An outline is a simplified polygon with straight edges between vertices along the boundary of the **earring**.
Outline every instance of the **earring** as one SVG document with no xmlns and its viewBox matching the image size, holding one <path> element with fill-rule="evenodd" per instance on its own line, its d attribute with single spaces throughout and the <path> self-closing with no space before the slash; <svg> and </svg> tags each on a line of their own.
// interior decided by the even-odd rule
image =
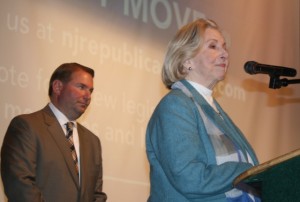
<svg viewBox="0 0 300 202">
<path fill-rule="evenodd" d="M 192 71 L 192 67 L 188 67 L 189 72 L 191 69 Z"/>
</svg>

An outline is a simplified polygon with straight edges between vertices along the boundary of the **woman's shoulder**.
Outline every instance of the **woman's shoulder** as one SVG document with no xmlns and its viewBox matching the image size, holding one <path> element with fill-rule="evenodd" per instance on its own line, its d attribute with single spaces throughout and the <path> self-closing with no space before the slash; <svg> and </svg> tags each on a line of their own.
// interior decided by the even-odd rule
<svg viewBox="0 0 300 202">
<path fill-rule="evenodd" d="M 193 100 L 185 94 L 179 89 L 173 89 L 169 92 L 161 99 L 156 108 L 159 109 L 173 109 L 175 110 L 179 108 L 185 108 L 188 106 L 192 106 Z"/>
<path fill-rule="evenodd" d="M 183 90 L 177 89 L 173 89 L 165 95 L 161 100 L 161 102 L 168 102 L 173 101 L 171 102 L 178 100 L 176 101 L 191 100 L 191 98 L 189 98 L 186 94 L 181 91 Z"/>
</svg>

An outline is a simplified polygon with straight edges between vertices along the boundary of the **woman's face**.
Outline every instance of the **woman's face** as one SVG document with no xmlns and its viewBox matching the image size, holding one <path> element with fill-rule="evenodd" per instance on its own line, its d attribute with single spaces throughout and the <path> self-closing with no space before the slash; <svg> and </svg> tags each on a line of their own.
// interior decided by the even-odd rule
<svg viewBox="0 0 300 202">
<path fill-rule="evenodd" d="M 192 68 L 188 72 L 186 79 L 188 79 L 201 84 L 211 89 L 214 87 L 217 82 L 223 80 L 226 72 L 228 68 L 228 62 L 229 56 L 227 51 L 225 42 L 224 38 L 218 30 L 210 28 L 207 28 L 204 33 L 203 38 L 203 44 L 199 51 L 194 58 L 187 60 L 184 64 L 185 68 Z"/>
</svg>

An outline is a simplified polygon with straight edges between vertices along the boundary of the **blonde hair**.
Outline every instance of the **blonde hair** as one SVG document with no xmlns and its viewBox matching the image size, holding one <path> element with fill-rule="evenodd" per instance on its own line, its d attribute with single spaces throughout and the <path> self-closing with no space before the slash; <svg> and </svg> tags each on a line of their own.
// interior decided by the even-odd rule
<svg viewBox="0 0 300 202">
<path fill-rule="evenodd" d="M 211 28 L 219 30 L 218 25 L 214 21 L 207 19 L 198 19 L 188 24 L 187 24 L 177 31 L 173 39 L 169 42 L 166 55 L 165 56 L 164 62 L 162 70 L 162 80 L 167 88 L 171 88 L 172 84 L 179 80 L 184 79 L 188 72 L 184 69 L 183 63 L 187 60 L 193 58 L 197 53 L 201 47 L 203 43 L 203 36 L 204 32 L 207 28 Z"/>
</svg>

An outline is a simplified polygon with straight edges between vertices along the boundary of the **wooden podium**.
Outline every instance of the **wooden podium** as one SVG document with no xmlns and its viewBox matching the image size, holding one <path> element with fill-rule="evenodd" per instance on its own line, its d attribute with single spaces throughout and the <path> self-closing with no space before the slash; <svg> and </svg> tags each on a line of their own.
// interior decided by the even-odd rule
<svg viewBox="0 0 300 202">
<path fill-rule="evenodd" d="M 240 175 L 234 180 L 233 185 L 237 188 L 253 194 L 260 197 L 262 200 L 262 202 L 300 202 L 300 149 L 299 149 L 283 155 L 254 167 L 246 171 Z"/>
</svg>

